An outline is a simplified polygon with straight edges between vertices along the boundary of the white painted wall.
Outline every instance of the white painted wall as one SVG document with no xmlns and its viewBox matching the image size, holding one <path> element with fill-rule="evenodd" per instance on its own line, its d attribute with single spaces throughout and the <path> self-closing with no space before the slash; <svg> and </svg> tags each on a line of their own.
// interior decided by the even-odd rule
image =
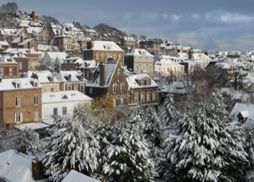
<svg viewBox="0 0 254 182">
<path fill-rule="evenodd" d="M 63 111 L 63 107 L 66 107 L 67 109 L 67 117 L 68 115 L 71 119 L 72 118 L 74 109 L 79 105 L 91 105 L 91 101 L 67 101 L 69 102 L 47 103 L 42 103 L 42 120 L 46 120 L 52 117 L 53 115 L 53 109 L 56 108 L 57 108 L 58 112 L 58 115 L 62 117 L 63 116 L 62 111 Z"/>
</svg>

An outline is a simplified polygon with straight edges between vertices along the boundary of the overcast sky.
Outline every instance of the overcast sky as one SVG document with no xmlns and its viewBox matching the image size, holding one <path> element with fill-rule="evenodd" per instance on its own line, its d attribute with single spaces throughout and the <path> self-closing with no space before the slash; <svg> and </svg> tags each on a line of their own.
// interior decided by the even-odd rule
<svg viewBox="0 0 254 182">
<path fill-rule="evenodd" d="M 254 0 L 156 0 L 91 0 L 14 0 L 18 5 L 20 9 L 30 11 L 35 10 L 42 14 L 54 16 L 62 22 L 78 21 L 85 24 L 92 26 L 103 22 L 117 27 L 128 33 L 144 34 L 151 38 L 158 37 L 186 45 L 190 45 L 197 48 L 220 50 L 237 50 L 250 49 L 254 48 Z M 1 4 L 11 1 L 0 0 Z"/>
</svg>

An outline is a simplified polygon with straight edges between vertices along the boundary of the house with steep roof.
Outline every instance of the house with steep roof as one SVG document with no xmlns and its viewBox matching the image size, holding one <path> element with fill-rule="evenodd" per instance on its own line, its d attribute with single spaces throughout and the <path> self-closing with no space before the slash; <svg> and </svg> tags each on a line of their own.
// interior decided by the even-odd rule
<svg viewBox="0 0 254 182">
<path fill-rule="evenodd" d="M 147 106 L 150 105 L 158 105 L 159 103 L 159 92 L 158 85 L 151 77 L 146 74 L 140 74 L 136 75 L 131 75 L 127 77 L 128 88 L 129 94 L 129 104 L 130 106 L 143 105 Z"/>
<path fill-rule="evenodd" d="M 93 98 L 103 99 L 103 101 L 107 101 L 107 106 L 112 107 L 124 106 L 128 105 L 128 86 L 124 71 L 119 61 L 116 62 L 118 63 L 100 63 L 95 69 L 91 75 L 86 85 L 86 94 Z"/>
<path fill-rule="evenodd" d="M 153 76 L 154 70 L 154 56 L 144 49 L 133 49 L 125 55 L 124 61 L 124 65 L 127 66 L 127 69 L 137 74 L 145 73 L 151 76 Z"/>
<path fill-rule="evenodd" d="M 84 50 L 84 60 L 94 60 L 98 63 L 102 62 L 105 63 L 106 63 L 108 59 L 119 61 L 121 65 L 123 65 L 124 59 L 124 52 L 115 42 L 111 41 L 94 41 L 92 42 L 88 42 L 87 45 L 87 49 Z"/>
<path fill-rule="evenodd" d="M 0 126 L 13 126 L 18 124 L 27 123 L 37 122 L 41 121 L 41 97 L 42 91 L 40 86 L 36 80 L 27 78 L 17 78 L 15 79 L 0 79 Z"/>
<path fill-rule="evenodd" d="M 56 60 L 58 60 L 60 64 L 64 62 L 64 61 L 67 57 L 67 53 L 65 52 L 46 52 L 44 55 L 43 59 L 42 57 L 42 65 L 47 66 L 45 67 L 52 66 Z"/>
</svg>

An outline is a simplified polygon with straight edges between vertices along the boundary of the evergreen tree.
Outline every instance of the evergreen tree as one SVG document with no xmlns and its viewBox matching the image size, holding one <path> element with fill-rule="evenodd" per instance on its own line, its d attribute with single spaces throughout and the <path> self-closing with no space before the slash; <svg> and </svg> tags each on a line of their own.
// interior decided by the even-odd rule
<svg viewBox="0 0 254 182">
<path fill-rule="evenodd" d="M 165 139 L 165 156 L 166 160 L 161 163 L 162 167 L 160 168 L 164 170 L 164 179 L 168 180 L 177 181 L 227 181 L 236 180 L 237 178 L 235 174 L 243 174 L 248 164 L 248 156 L 243 146 L 244 140 L 243 138 L 241 142 L 238 141 L 242 136 L 239 131 L 240 128 L 235 125 L 234 129 L 227 127 L 229 124 L 229 120 L 228 115 L 223 108 L 223 103 L 219 102 L 218 96 L 214 95 L 205 102 L 193 102 L 191 106 L 186 106 L 186 108 L 193 108 L 190 110 L 185 109 L 185 113 L 177 112 L 175 119 L 176 118 L 178 130 L 167 132 L 167 136 Z M 236 164 L 242 164 L 239 166 Z"/>
<path fill-rule="evenodd" d="M 102 138 L 100 146 L 104 148 L 103 157 L 102 171 L 103 177 L 102 181 L 152 181 L 154 174 L 153 163 L 149 156 L 150 152 L 148 145 L 144 137 L 135 129 L 125 123 L 125 124 L 118 126 L 108 126 L 106 130 L 101 130 Z"/>
<path fill-rule="evenodd" d="M 51 137 L 51 141 L 48 146 L 46 154 L 43 160 L 43 163 L 46 169 L 46 174 L 50 176 L 50 180 L 55 181 L 61 181 L 64 176 L 72 169 L 79 171 L 88 175 L 92 175 L 98 166 L 99 145 L 94 135 L 92 130 L 83 128 L 82 122 L 76 118 L 72 121 L 71 121 L 66 118 L 64 118 L 62 123 L 58 121 L 55 132 Z"/>
</svg>

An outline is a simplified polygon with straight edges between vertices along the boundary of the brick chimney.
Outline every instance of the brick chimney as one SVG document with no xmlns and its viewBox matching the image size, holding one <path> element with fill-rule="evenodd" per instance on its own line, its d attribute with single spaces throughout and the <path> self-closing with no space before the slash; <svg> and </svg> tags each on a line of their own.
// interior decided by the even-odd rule
<svg viewBox="0 0 254 182">
<path fill-rule="evenodd" d="M 91 49 L 92 47 L 92 41 L 88 41 L 87 44 L 87 49 Z"/>
<path fill-rule="evenodd" d="M 101 86 L 105 85 L 106 84 L 105 81 L 106 83 L 105 78 L 106 80 L 105 75 L 105 64 L 101 62 L 99 65 L 100 78 L 99 83 Z"/>
</svg>

